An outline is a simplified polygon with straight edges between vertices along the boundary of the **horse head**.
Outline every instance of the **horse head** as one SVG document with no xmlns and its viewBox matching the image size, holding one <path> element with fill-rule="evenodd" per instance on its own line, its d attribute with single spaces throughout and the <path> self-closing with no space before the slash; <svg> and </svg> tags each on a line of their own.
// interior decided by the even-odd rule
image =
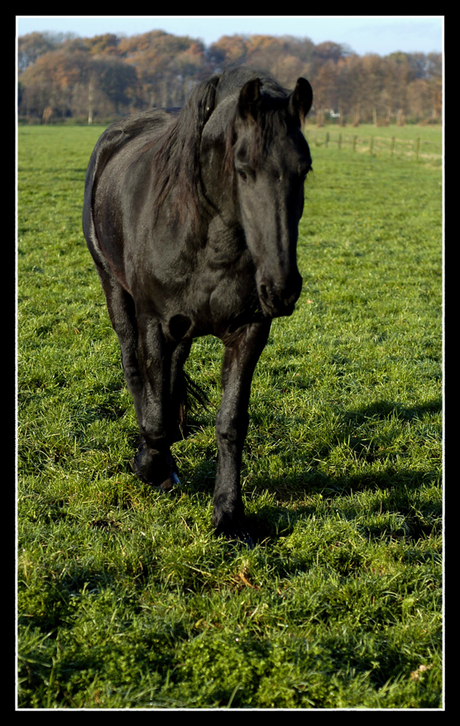
<svg viewBox="0 0 460 726">
<path fill-rule="evenodd" d="M 301 291 L 302 279 L 297 268 L 296 253 L 299 221 L 303 211 L 305 178 L 312 165 L 309 147 L 300 129 L 312 103 L 311 85 L 303 78 L 299 79 L 294 90 L 290 95 L 282 97 L 263 92 L 263 85 L 258 77 L 247 82 L 240 91 L 234 126 L 232 152 L 236 182 L 238 210 L 248 246 L 256 267 L 256 281 L 259 298 L 264 313 L 273 317 L 291 314 Z"/>
</svg>

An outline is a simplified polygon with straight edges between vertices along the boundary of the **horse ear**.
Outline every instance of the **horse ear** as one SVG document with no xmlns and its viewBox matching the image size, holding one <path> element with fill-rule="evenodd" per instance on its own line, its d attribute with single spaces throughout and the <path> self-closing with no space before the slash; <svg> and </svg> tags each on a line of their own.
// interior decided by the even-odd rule
<svg viewBox="0 0 460 726">
<path fill-rule="evenodd" d="M 301 125 L 303 123 L 312 105 L 313 97 L 313 93 L 311 85 L 306 79 L 301 77 L 297 81 L 296 86 L 289 99 L 289 111 L 292 116 L 300 121 Z"/>
<path fill-rule="evenodd" d="M 260 87 L 261 83 L 259 78 L 255 78 L 255 79 L 248 81 L 243 87 L 240 93 L 239 102 L 238 106 L 240 115 L 243 119 L 251 118 L 256 121 L 259 109 L 260 93 Z"/>
</svg>

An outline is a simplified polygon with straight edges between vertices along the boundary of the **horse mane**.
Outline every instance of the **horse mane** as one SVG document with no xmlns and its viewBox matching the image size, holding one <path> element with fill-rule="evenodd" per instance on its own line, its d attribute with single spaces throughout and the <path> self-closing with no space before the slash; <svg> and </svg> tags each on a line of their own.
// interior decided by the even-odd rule
<svg viewBox="0 0 460 726">
<path fill-rule="evenodd" d="M 158 212 L 167 197 L 172 201 L 172 212 L 178 214 L 179 220 L 183 223 L 188 212 L 192 219 L 192 223 L 196 226 L 198 222 L 198 191 L 200 179 L 200 161 L 199 154 L 202 131 L 215 107 L 216 89 L 220 76 L 216 74 L 195 87 L 189 98 L 174 120 L 161 135 L 154 158 L 157 177 L 156 182 L 156 195 L 154 204 Z"/>
<path fill-rule="evenodd" d="M 254 142 L 251 151 L 254 163 L 271 142 L 283 122 L 282 115 L 278 112 L 287 107 L 288 92 L 264 72 L 243 66 L 239 66 L 214 75 L 197 85 L 183 107 L 166 127 L 155 144 L 154 163 L 156 171 L 156 192 L 154 204 L 157 211 L 162 207 L 167 197 L 171 203 L 171 214 L 184 225 L 188 217 L 195 229 L 199 227 L 200 173 L 200 146 L 203 129 L 217 105 L 225 98 L 238 93 L 245 83 L 256 78 L 261 78 L 261 113 L 255 128 Z M 233 177 L 233 147 L 238 106 L 236 102 L 234 111 L 230 117 L 226 128 L 223 172 L 227 174 L 230 182 Z"/>
</svg>

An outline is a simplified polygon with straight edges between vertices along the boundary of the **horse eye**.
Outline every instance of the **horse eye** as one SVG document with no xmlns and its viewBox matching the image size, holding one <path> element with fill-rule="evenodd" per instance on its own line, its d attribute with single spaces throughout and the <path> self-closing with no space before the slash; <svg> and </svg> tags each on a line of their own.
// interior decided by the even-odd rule
<svg viewBox="0 0 460 726">
<path fill-rule="evenodd" d="M 239 171 L 238 169 L 238 173 L 240 177 L 243 181 L 247 181 L 247 177 L 248 179 L 246 172 L 240 169 Z"/>
<path fill-rule="evenodd" d="M 299 175 L 304 181 L 308 173 L 313 170 L 312 169 L 311 165 L 307 165 L 302 163 L 299 167 Z"/>
</svg>

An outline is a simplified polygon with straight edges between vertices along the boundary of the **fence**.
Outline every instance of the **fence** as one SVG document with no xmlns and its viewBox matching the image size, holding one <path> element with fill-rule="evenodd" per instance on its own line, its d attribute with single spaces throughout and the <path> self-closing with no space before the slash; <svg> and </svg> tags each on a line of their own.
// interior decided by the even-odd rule
<svg viewBox="0 0 460 726">
<path fill-rule="evenodd" d="M 396 137 L 370 136 L 361 137 L 357 134 L 332 133 L 323 129 L 321 131 L 313 130 L 307 127 L 305 132 L 306 137 L 311 147 L 318 147 L 342 149 L 348 149 L 358 153 L 367 153 L 373 156 L 385 154 L 391 156 L 402 156 L 416 161 L 435 162 L 441 162 L 442 157 L 441 148 L 441 142 L 427 141 L 418 136 L 414 139 L 401 139 Z"/>
</svg>

